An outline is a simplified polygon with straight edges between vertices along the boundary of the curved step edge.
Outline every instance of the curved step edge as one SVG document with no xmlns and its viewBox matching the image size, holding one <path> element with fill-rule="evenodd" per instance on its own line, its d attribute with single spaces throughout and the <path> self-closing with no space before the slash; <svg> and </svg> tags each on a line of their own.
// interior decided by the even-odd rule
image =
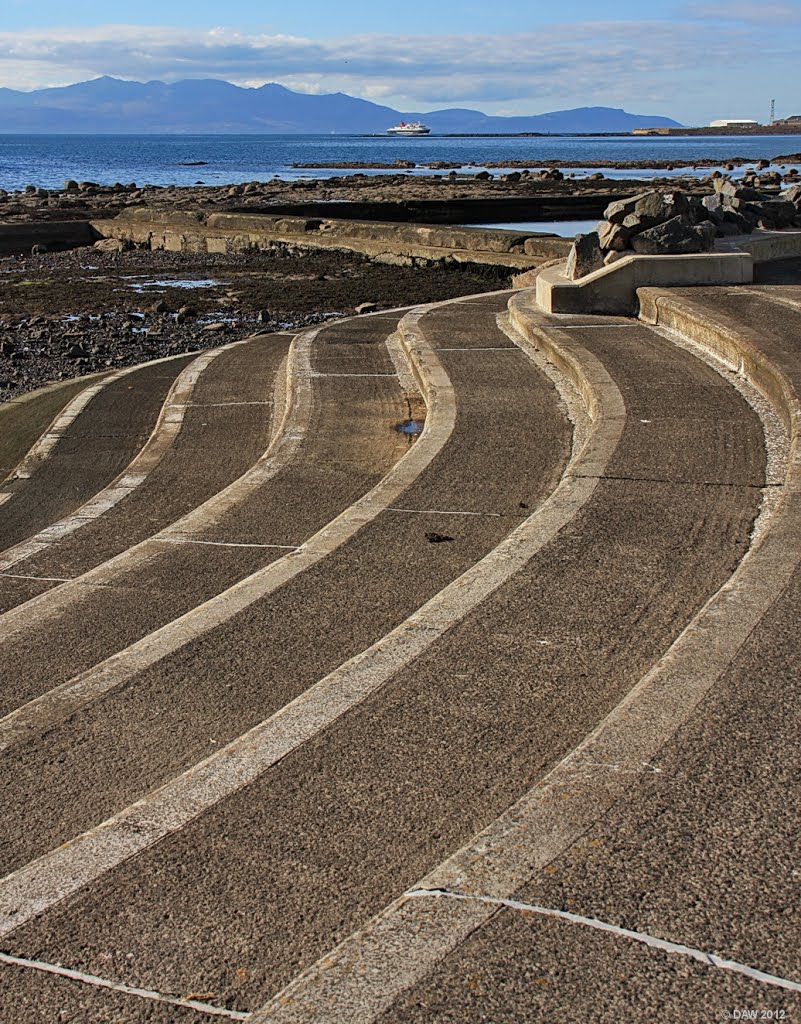
<svg viewBox="0 0 801 1024">
<path fill-rule="evenodd" d="M 617 388 L 594 357 L 571 343 L 573 364 L 578 372 L 584 358 L 591 378 L 604 381 L 595 398 L 596 419 L 591 436 L 551 496 L 488 555 L 456 579 L 389 634 L 336 669 L 260 725 L 105 822 L 16 871 L 0 882 L 0 935 L 6 934 L 185 825 L 215 804 L 251 783 L 270 767 L 376 691 L 508 579 L 569 522 L 593 493 L 598 480 L 579 476 L 584 455 L 596 461 L 603 447 L 611 458 L 622 431 L 622 400 Z M 416 310 L 408 316 L 401 333 L 432 411 L 419 441 L 371 493 L 320 533 L 344 539 L 389 504 L 406 485 L 406 467 L 427 436 L 429 440 L 426 464 L 438 452 L 453 429 L 438 424 L 437 419 L 453 420 L 452 389 L 432 350 L 427 347 L 419 322 L 427 309 Z M 285 559 L 289 564 L 300 555 L 315 553 L 315 561 L 330 549 L 324 537 L 317 544 Z M 254 576 L 237 587 L 251 587 Z"/>
<path fill-rule="evenodd" d="M 109 511 L 142 483 L 161 461 L 179 434 L 183 423 L 185 408 L 200 376 L 212 361 L 223 352 L 244 342 L 238 341 L 229 345 L 205 351 L 190 363 L 177 377 L 168 391 L 150 436 L 129 464 L 108 484 L 67 516 L 0 553 L 0 573 L 6 572 L 22 561 L 57 543 Z M 24 472 L 28 477 L 48 458 L 68 427 L 97 393 L 110 383 L 147 364 L 142 364 L 130 370 L 123 371 L 91 386 L 77 396 L 55 421 L 54 429 L 42 436 L 21 465 L 31 464 Z M 19 466 L 15 473 L 21 476 Z"/>
<path fill-rule="evenodd" d="M 644 296 L 640 290 L 644 320 L 673 328 L 733 364 L 764 394 L 788 428 L 790 451 L 782 498 L 764 530 L 726 583 L 713 595 L 657 663 L 583 741 L 507 811 L 414 886 L 297 977 L 248 1019 L 254 1024 L 308 1024 L 319 1020 L 366 1024 L 377 1020 L 402 993 L 412 987 L 498 911 L 498 901 L 511 898 L 530 878 L 561 854 L 635 784 L 637 767 L 649 762 L 691 716 L 724 672 L 755 627 L 769 611 L 801 561 L 801 527 L 799 523 L 801 474 L 800 401 L 790 379 L 761 355 L 754 339 L 732 325 L 713 318 L 691 301 L 659 293 Z M 601 774 L 588 766 L 613 763 L 621 770 Z"/>
</svg>

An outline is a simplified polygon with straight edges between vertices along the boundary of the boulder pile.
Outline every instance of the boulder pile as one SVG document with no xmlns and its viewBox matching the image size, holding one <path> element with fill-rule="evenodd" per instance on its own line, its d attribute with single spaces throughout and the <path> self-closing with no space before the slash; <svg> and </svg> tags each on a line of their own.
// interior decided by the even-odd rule
<svg viewBox="0 0 801 1024">
<path fill-rule="evenodd" d="M 691 196 L 681 192 L 647 192 L 611 203 L 604 212 L 605 219 L 599 223 L 595 231 L 577 236 L 568 258 L 566 277 L 575 280 L 631 254 L 654 255 L 682 255 L 712 251 L 716 239 L 748 233 L 756 229 L 774 230 L 786 228 L 801 228 L 801 185 L 796 185 L 780 194 L 766 195 L 750 186 L 721 177 L 714 180 L 714 193 L 703 197 Z"/>
</svg>

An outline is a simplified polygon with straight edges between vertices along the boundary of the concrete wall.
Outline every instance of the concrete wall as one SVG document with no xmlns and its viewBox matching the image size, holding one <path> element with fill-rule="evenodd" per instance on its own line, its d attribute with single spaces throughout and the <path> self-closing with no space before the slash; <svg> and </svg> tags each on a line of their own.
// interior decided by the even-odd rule
<svg viewBox="0 0 801 1024">
<path fill-rule="evenodd" d="M 0 255 L 14 255 L 29 254 L 34 245 L 41 245 L 51 252 L 89 245 L 103 235 L 87 221 L 46 221 L 40 222 L 13 224 L 0 224 Z"/>
<path fill-rule="evenodd" d="M 459 198 L 380 202 L 376 201 L 320 202 L 313 201 L 288 204 L 273 204 L 255 209 L 259 214 L 267 216 L 288 215 L 356 220 L 431 224 L 507 223 L 516 221 L 580 219 L 602 219 L 605 208 L 612 201 L 633 195 L 629 189 L 613 193 L 587 196 L 567 194 L 563 196 L 472 199 Z M 254 207 L 250 206 L 246 209 L 230 211 L 250 215 L 254 214 Z"/>
<path fill-rule="evenodd" d="M 433 225 L 233 213 L 215 213 L 205 217 L 202 213 L 137 208 L 125 211 L 113 220 L 93 222 L 95 228 L 105 236 L 123 239 L 142 246 L 170 251 L 213 252 L 232 252 L 271 247 L 277 244 L 300 248 L 331 248 L 361 253 L 381 262 L 404 265 L 423 264 L 442 261 L 496 265 L 519 271 L 529 269 L 556 255 L 566 256 L 571 242 L 554 236 L 537 236 L 529 233 L 494 229 L 474 229 Z"/>
<path fill-rule="evenodd" d="M 638 309 L 637 289 L 652 286 L 688 286 L 750 283 L 753 279 L 753 259 L 750 253 L 709 253 L 683 256 L 628 256 L 610 266 L 574 281 L 564 277 L 564 264 L 543 269 L 535 281 L 537 303 L 546 313 L 603 313 L 632 316 Z"/>
</svg>

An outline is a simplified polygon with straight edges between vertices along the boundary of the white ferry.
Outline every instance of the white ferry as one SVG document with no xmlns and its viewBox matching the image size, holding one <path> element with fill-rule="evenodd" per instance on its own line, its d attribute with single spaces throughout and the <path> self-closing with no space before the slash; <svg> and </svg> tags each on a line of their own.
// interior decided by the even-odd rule
<svg viewBox="0 0 801 1024">
<path fill-rule="evenodd" d="M 387 130 L 387 134 L 395 136 L 423 136 L 430 134 L 430 128 L 419 122 L 411 123 L 406 123 L 402 121 L 397 125 L 392 127 Z"/>
</svg>

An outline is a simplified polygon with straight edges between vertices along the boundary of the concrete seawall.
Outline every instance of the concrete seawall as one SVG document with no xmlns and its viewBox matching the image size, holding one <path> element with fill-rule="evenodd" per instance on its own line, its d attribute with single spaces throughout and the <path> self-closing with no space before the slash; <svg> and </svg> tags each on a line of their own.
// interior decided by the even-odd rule
<svg viewBox="0 0 801 1024">
<path fill-rule="evenodd" d="M 169 251 L 222 253 L 264 249 L 279 245 L 301 248 L 326 248 L 357 252 L 383 263 L 399 265 L 422 265 L 441 261 L 503 266 L 513 271 L 526 271 L 547 260 L 566 256 L 570 245 L 569 240 L 554 236 L 495 229 L 475 229 L 433 225 L 255 214 L 215 213 L 206 217 L 202 213 L 140 208 L 126 211 L 113 220 L 91 222 L 93 227 L 102 237 L 112 237 L 144 247 Z"/>
<path fill-rule="evenodd" d="M 36 244 L 48 250 L 55 251 L 90 245 L 99 238 L 103 237 L 102 222 L 98 222 L 98 229 L 84 219 L 74 221 L 48 221 L 19 224 L 0 224 L 0 255 L 7 255 L 29 253 Z"/>
</svg>

